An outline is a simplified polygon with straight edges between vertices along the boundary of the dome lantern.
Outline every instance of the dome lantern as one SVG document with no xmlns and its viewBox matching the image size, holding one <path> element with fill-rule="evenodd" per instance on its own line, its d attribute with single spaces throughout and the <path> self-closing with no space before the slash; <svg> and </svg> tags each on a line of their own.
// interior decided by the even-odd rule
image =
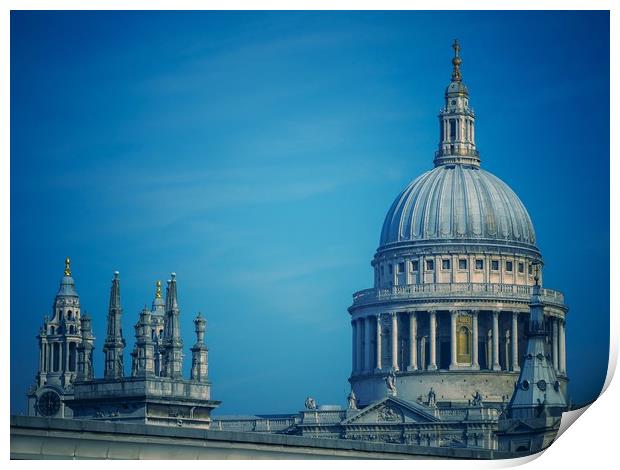
<svg viewBox="0 0 620 470">
<path fill-rule="evenodd" d="M 479 153 L 476 149 L 474 124 L 475 120 L 474 111 L 469 105 L 469 97 L 468 90 L 463 81 L 460 67 L 462 62 L 460 55 L 460 46 L 456 38 L 453 44 L 454 56 L 452 60 L 453 68 L 451 80 L 445 92 L 445 104 L 439 115 L 440 133 L 439 148 L 435 155 L 435 166 L 450 164 L 465 164 L 478 168 L 480 164 Z"/>
</svg>

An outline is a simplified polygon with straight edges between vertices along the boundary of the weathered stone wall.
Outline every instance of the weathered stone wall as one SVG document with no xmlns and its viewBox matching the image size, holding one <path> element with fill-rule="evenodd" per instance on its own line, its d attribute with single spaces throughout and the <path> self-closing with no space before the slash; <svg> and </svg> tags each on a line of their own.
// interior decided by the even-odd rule
<svg viewBox="0 0 620 470">
<path fill-rule="evenodd" d="M 17 416 L 11 416 L 11 459 L 48 459 L 52 458 L 71 459 L 437 459 L 454 458 L 477 459 L 510 458 L 511 454 L 479 449 L 437 448 L 336 439 L 311 438 L 263 433 L 250 433 L 178 428 L 132 424 Z"/>
</svg>

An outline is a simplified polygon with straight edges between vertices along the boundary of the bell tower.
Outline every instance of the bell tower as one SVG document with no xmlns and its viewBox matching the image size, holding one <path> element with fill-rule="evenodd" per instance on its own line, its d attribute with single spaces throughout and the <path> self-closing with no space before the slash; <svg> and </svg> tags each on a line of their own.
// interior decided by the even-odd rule
<svg viewBox="0 0 620 470">
<path fill-rule="evenodd" d="M 71 261 L 68 256 L 65 260 L 65 267 L 58 291 L 53 302 L 51 315 L 46 315 L 38 336 L 39 348 L 39 365 L 35 384 L 28 393 L 29 415 L 65 417 L 64 399 L 72 394 L 72 389 L 78 368 L 78 350 L 82 342 L 81 325 L 81 309 L 79 295 L 75 289 L 75 285 L 71 270 Z M 67 413 L 71 412 L 66 407 Z"/>
</svg>

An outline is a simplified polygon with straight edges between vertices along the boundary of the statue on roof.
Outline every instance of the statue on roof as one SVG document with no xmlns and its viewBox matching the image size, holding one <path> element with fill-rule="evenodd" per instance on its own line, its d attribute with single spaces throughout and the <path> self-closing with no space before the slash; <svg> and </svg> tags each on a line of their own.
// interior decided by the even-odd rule
<svg viewBox="0 0 620 470">
<path fill-rule="evenodd" d="M 351 391 L 347 398 L 348 400 L 348 409 L 351 410 L 358 410 L 357 403 L 357 398 L 352 388 Z"/>
<path fill-rule="evenodd" d="M 311 397 L 307 397 L 305 401 L 305 405 L 306 409 L 311 410 L 315 410 L 317 409 L 317 405 L 315 400 Z"/>
<path fill-rule="evenodd" d="M 393 371 L 392 371 L 386 376 L 385 380 L 387 388 L 389 392 L 392 396 L 396 396 L 397 392 L 396 387 L 395 375 Z"/>
</svg>

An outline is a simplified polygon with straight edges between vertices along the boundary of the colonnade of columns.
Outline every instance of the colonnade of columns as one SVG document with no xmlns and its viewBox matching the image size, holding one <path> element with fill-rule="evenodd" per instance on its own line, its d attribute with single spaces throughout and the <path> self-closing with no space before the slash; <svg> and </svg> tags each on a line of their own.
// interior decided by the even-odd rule
<svg viewBox="0 0 620 470">
<path fill-rule="evenodd" d="M 369 373 L 383 369 L 396 371 L 439 370 L 438 357 L 438 317 L 445 319 L 444 311 L 429 310 L 425 311 L 392 312 L 356 318 L 352 321 L 353 359 L 352 369 L 355 374 Z M 496 371 L 507 370 L 518 372 L 520 359 L 519 354 L 524 352 L 519 340 L 523 327 L 518 326 L 526 321 L 525 317 L 519 322 L 519 316 L 523 311 L 501 312 L 503 322 L 500 321 L 500 310 L 487 311 L 454 309 L 447 312 L 449 317 L 449 361 L 448 370 L 464 369 L 469 370 L 479 370 L 480 320 L 484 320 L 483 326 L 489 326 L 488 331 L 484 338 L 486 353 L 485 361 L 486 369 Z M 553 361 L 555 369 L 562 375 L 566 373 L 565 336 L 564 320 L 551 316 L 552 332 L 551 336 Z M 399 322 L 407 323 L 408 329 L 403 328 L 403 338 L 399 338 Z M 389 335 L 384 334 L 384 328 L 389 328 Z M 424 329 L 420 328 L 420 321 L 423 321 Z M 500 356 L 500 343 L 502 343 L 502 354 Z M 505 327 L 500 333 L 500 324 Z M 408 354 L 404 354 L 406 344 Z"/>
<path fill-rule="evenodd" d="M 41 346 L 39 360 L 40 365 L 39 370 L 44 374 L 67 372 L 73 372 L 77 371 L 77 342 L 49 341 L 44 341 Z"/>
</svg>

